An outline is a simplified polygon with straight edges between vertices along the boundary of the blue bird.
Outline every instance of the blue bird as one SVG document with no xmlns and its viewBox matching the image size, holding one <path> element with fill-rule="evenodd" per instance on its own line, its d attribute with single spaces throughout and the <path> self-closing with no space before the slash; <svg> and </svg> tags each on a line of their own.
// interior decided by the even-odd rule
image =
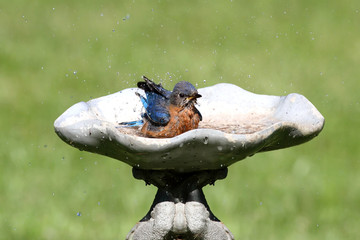
<svg viewBox="0 0 360 240">
<path fill-rule="evenodd" d="M 155 138 L 168 138 L 173 137 L 190 130 L 198 128 L 199 122 L 203 119 L 199 111 L 195 106 L 197 98 L 201 97 L 196 88 L 191 83 L 184 81 L 178 82 L 175 86 L 172 92 L 165 89 L 160 84 L 156 84 L 145 76 L 143 76 L 143 82 L 138 82 L 137 86 L 145 91 L 146 98 L 137 93 L 146 111 L 142 115 L 143 120 L 130 122 L 120 123 L 121 125 L 136 126 L 142 125 L 141 131 L 145 136 Z"/>
</svg>

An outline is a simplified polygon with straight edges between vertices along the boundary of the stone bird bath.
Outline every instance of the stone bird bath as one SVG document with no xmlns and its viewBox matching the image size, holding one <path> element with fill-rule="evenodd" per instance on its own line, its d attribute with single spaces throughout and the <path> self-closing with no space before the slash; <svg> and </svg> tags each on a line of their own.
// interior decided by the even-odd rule
<svg viewBox="0 0 360 240">
<path fill-rule="evenodd" d="M 290 94 L 286 96 L 271 96 L 254 94 L 231 84 L 223 83 L 197 90 L 203 97 L 198 99 L 199 109 L 203 117 L 198 129 L 187 132 L 172 138 L 158 139 L 142 137 L 138 128 L 121 127 L 118 123 L 139 120 L 143 109 L 139 98 L 134 92 L 144 94 L 142 90 L 134 88 L 126 89 L 113 94 L 88 101 L 75 104 L 63 113 L 54 123 L 56 133 L 65 142 L 79 149 L 111 157 L 126 163 L 133 167 L 133 174 L 135 178 L 144 180 L 146 183 L 155 185 L 158 189 L 154 202 L 146 215 L 128 234 L 127 239 L 202 239 L 207 240 L 234 239 L 230 231 L 211 212 L 202 190 L 205 185 L 212 184 L 217 180 L 225 178 L 227 174 L 227 167 L 256 153 L 294 146 L 310 140 L 319 134 L 324 125 L 324 118 L 318 111 L 304 96 L 297 94 Z"/>
</svg>

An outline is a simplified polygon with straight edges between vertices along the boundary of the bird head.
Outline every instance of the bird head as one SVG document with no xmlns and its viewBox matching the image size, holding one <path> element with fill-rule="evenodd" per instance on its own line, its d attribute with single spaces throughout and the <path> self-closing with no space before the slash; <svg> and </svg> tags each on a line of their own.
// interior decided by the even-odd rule
<svg viewBox="0 0 360 240">
<path fill-rule="evenodd" d="M 190 83 L 185 81 L 181 81 L 176 84 L 170 96 L 170 103 L 179 107 L 186 107 L 192 104 L 195 104 L 197 98 L 201 97 L 196 88 Z"/>
</svg>

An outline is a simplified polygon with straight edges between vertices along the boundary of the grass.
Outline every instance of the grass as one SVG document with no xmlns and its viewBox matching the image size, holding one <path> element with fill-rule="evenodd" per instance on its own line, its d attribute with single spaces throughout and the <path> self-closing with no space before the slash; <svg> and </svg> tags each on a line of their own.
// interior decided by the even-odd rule
<svg viewBox="0 0 360 240">
<path fill-rule="evenodd" d="M 17 0 L 0 2 L 0 105 L 1 109 L 0 166 L 0 239 L 123 239 L 131 228 L 146 212 L 151 204 L 156 189 L 132 178 L 130 167 L 120 162 L 101 156 L 79 151 L 63 143 L 54 133 L 53 122 L 59 115 L 76 102 L 85 101 L 134 86 L 143 74 L 163 83 L 169 89 L 179 80 L 188 80 L 200 88 L 220 82 L 229 82 L 256 93 L 274 95 L 285 95 L 291 92 L 301 93 L 311 101 L 326 118 L 325 129 L 315 140 L 297 147 L 256 155 L 230 167 L 228 178 L 204 189 L 213 212 L 226 224 L 238 239 L 359 239 L 360 235 L 356 222 L 360 213 L 359 174 L 358 120 L 360 116 L 359 95 L 360 33 L 358 29 L 360 6 L 356 0 L 342 1 L 199 1 L 185 2 L 156 1 L 31 1 Z"/>
</svg>

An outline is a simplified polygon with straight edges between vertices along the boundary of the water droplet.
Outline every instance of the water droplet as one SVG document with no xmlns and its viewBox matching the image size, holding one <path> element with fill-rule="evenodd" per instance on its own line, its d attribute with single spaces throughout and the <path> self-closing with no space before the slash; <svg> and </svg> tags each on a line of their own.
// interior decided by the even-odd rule
<svg viewBox="0 0 360 240">
<path fill-rule="evenodd" d="M 26 19 L 24 15 L 22 17 L 25 21 L 25 23 L 28 23 L 28 19 Z"/>
<path fill-rule="evenodd" d="M 105 15 L 102 13 L 99 15 L 102 17 Z"/>
<path fill-rule="evenodd" d="M 77 73 L 76 69 L 74 72 L 73 70 L 73 74 L 76 75 Z"/>
<path fill-rule="evenodd" d="M 203 82 L 206 83 L 206 80 L 204 78 Z"/>
<path fill-rule="evenodd" d="M 205 137 L 203 142 L 205 143 L 203 144 L 208 144 L 208 137 Z"/>
<path fill-rule="evenodd" d="M 81 216 L 82 215 L 81 212 L 77 212 L 76 214 L 77 216 Z"/>
<path fill-rule="evenodd" d="M 217 146 L 217 149 L 220 151 L 224 150 L 223 149 L 223 147 L 221 146 Z"/>
<path fill-rule="evenodd" d="M 259 202 L 261 203 L 258 205 L 262 206 L 263 204 L 263 202 Z"/>
<path fill-rule="evenodd" d="M 130 18 L 130 14 L 127 14 L 123 19 L 123 21 L 128 20 Z"/>
<path fill-rule="evenodd" d="M 182 148 L 184 144 L 182 143 L 180 143 L 179 147 Z"/>
</svg>

